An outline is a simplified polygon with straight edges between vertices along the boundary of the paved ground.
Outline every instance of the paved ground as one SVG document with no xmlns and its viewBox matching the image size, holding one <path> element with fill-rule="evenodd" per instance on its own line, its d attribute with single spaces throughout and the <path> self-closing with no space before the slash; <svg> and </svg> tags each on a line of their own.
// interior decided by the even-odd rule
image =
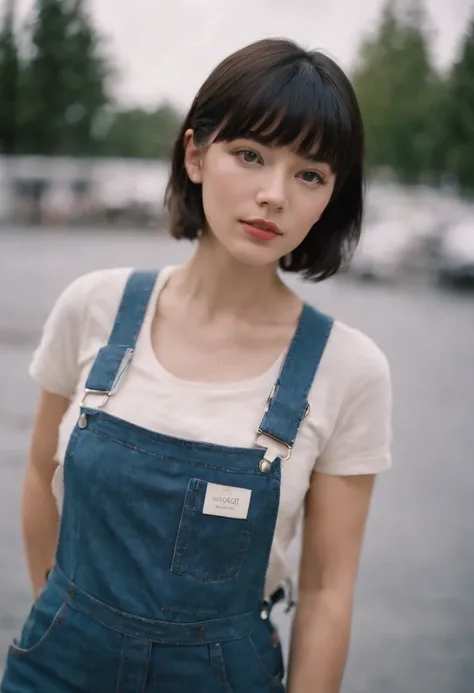
<svg viewBox="0 0 474 693">
<path fill-rule="evenodd" d="M 474 295 L 447 294 L 423 284 L 388 288 L 357 284 L 347 280 L 300 288 L 307 299 L 372 335 L 387 353 L 392 364 L 395 400 L 394 470 L 380 478 L 372 511 L 359 580 L 352 645 L 344 693 L 468 693 L 474 692 L 474 380 Z M 178 261 L 189 253 L 190 246 L 143 234 L 90 232 L 6 232 L 0 232 L 0 373 L 1 379 L 0 422 L 0 661 L 28 608 L 29 594 L 21 545 L 19 521 L 19 493 L 35 393 L 25 371 L 45 316 L 59 290 L 74 276 L 94 268 L 120 265 L 155 266 Z M 287 643 L 288 618 L 277 616 Z M 291 551 L 296 566 L 298 547 L 296 542 Z"/>
</svg>

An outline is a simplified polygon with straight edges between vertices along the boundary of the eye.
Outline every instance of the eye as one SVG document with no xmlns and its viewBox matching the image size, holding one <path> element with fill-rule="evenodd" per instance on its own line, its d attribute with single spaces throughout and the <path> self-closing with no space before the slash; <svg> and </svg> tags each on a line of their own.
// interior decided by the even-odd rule
<svg viewBox="0 0 474 693">
<path fill-rule="evenodd" d="M 233 155 L 239 158 L 243 162 L 252 164 L 261 162 L 261 158 L 254 150 L 246 149 L 242 148 L 233 152 Z"/>
<path fill-rule="evenodd" d="M 325 180 L 323 178 L 318 172 L 314 171 L 305 171 L 300 174 L 302 179 L 306 182 L 312 185 L 321 185 L 325 184 Z"/>
</svg>

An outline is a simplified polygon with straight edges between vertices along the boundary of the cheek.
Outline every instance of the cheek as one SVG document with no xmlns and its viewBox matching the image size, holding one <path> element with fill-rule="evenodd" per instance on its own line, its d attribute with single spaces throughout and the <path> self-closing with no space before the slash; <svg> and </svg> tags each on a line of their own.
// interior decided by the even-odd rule
<svg viewBox="0 0 474 693">
<path fill-rule="evenodd" d="M 300 201 L 300 207 L 302 218 L 304 217 L 304 226 L 310 228 L 317 222 L 324 212 L 328 205 L 331 199 L 332 192 L 321 187 L 313 196 L 307 197 L 304 201 Z"/>
<path fill-rule="evenodd" d="M 314 192 L 314 195 L 300 197 L 297 204 L 293 207 L 294 211 L 294 221 L 293 226 L 294 232 L 291 236 L 291 240 L 293 244 L 293 249 L 301 243 L 311 230 L 314 224 L 317 223 L 327 207 L 331 199 L 332 192 L 325 187 Z"/>
<path fill-rule="evenodd" d="M 203 172 L 202 186 L 203 206 L 207 220 L 212 224 L 212 218 L 216 216 L 228 216 L 243 200 L 247 200 L 251 191 L 250 176 L 246 176 L 240 171 L 231 157 L 212 162 L 212 166 L 206 167 Z"/>
</svg>

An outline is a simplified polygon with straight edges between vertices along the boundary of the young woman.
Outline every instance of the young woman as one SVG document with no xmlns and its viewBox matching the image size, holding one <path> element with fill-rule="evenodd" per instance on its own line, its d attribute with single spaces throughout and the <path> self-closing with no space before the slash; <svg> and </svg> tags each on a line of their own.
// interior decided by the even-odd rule
<svg viewBox="0 0 474 693">
<path fill-rule="evenodd" d="M 278 268 L 318 282 L 336 273 L 358 241 L 363 210 L 363 130 L 357 102 L 347 78 L 329 58 L 284 40 L 263 40 L 234 53 L 215 69 L 196 96 L 175 143 L 167 198 L 172 236 L 195 240 L 195 253 L 187 264 L 144 273 L 122 268 L 82 275 L 65 290 L 51 312 L 30 370 L 42 389 L 24 486 L 22 522 L 35 603 L 19 637 L 10 647 L 1 693 L 259 693 L 284 690 L 281 647 L 269 617 L 273 605 L 284 596 L 291 602 L 285 552 L 303 514 L 303 549 L 287 683 L 289 693 L 334 693 L 339 692 L 348 646 L 355 578 L 375 474 L 389 466 L 390 380 L 386 358 L 369 338 L 303 303 L 282 280 Z"/>
</svg>

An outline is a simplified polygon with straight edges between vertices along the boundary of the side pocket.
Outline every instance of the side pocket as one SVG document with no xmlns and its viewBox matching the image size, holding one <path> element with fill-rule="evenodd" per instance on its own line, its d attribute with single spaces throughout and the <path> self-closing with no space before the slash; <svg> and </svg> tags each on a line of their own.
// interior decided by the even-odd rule
<svg viewBox="0 0 474 693">
<path fill-rule="evenodd" d="M 278 634 L 270 620 L 262 622 L 261 627 L 252 632 L 248 637 L 249 646 L 252 652 L 253 659 L 260 669 L 261 673 L 266 679 L 270 690 L 280 687 L 285 674 L 282 648 L 280 642 Z"/>
<path fill-rule="evenodd" d="M 25 656 L 30 654 L 41 648 L 57 629 L 62 621 L 67 605 L 60 596 L 46 588 L 37 599 L 30 612 L 23 627 L 19 638 L 14 640 L 10 646 L 9 653 L 18 656 Z"/>
<path fill-rule="evenodd" d="M 284 693 L 285 687 L 283 682 L 284 676 L 284 668 L 282 651 L 276 631 L 269 622 L 260 622 L 252 633 L 241 638 L 221 643 L 225 680 L 231 691 L 267 691 L 271 693 Z"/>
</svg>

